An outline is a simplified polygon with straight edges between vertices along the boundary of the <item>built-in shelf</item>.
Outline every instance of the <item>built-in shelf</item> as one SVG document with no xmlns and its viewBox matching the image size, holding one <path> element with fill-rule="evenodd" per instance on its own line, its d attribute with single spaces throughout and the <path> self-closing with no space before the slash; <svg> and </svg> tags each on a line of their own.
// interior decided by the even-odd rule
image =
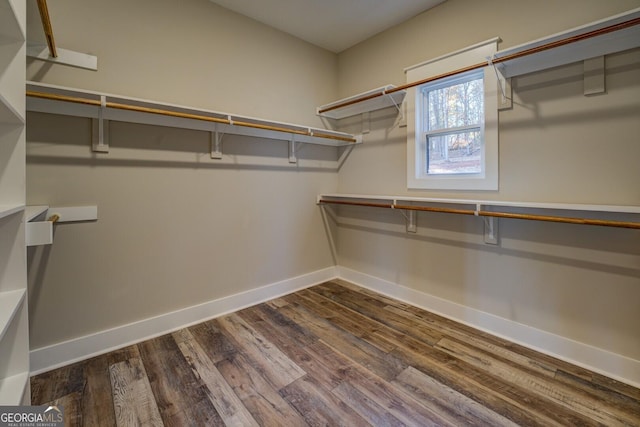
<svg viewBox="0 0 640 427">
<path fill-rule="evenodd" d="M 538 209 L 561 210 L 568 210 L 590 212 L 627 213 L 628 214 L 640 214 L 640 206 L 622 205 L 578 204 L 534 202 L 518 201 L 497 201 L 465 199 L 433 198 L 417 197 L 394 195 L 373 195 L 351 194 L 339 194 L 321 194 L 318 200 L 327 199 L 375 200 L 381 201 L 400 202 L 434 203 L 447 204 L 468 205 L 484 207 L 490 206 L 499 207 L 525 208 Z"/>
<path fill-rule="evenodd" d="M 317 114 L 321 116 L 336 119 L 340 119 L 393 106 L 399 109 L 402 104 L 406 94 L 405 90 L 396 91 L 391 93 L 386 93 L 391 89 L 395 89 L 395 85 L 387 85 L 372 90 L 349 97 L 321 106 L 317 108 Z M 360 99 L 365 99 L 365 100 L 351 104 L 351 102 Z"/>
<path fill-rule="evenodd" d="M 0 94 L 0 124 L 20 125 L 24 123 L 24 118 L 9 102 L 5 97 Z"/>
<path fill-rule="evenodd" d="M 16 406 L 22 404 L 22 400 L 26 390 L 29 380 L 29 372 L 23 372 L 12 376 L 0 379 L 0 401 L 4 405 Z"/>
<path fill-rule="evenodd" d="M 27 82 L 27 111 L 40 112 L 90 118 L 101 120 L 109 120 L 206 131 L 219 135 L 232 134 L 294 142 L 333 146 L 345 146 L 361 143 L 361 137 L 342 132 L 288 123 L 272 121 L 250 117 L 153 101 L 32 82 Z"/>
<path fill-rule="evenodd" d="M 451 70 L 443 75 L 451 76 L 479 68 L 495 65 L 502 75 L 507 78 L 598 57 L 639 47 L 640 43 L 640 7 L 617 15 L 517 46 L 497 52 L 492 58 L 487 58 L 486 62 L 466 66 L 457 70 Z M 393 86 L 389 85 L 318 107 L 316 112 L 321 116 L 333 118 L 343 118 L 394 105 L 399 106 L 404 98 L 404 90 L 395 91 Z M 426 82 L 438 80 L 441 75 L 402 85 L 404 89 L 417 86 Z M 588 93 L 597 93 L 589 89 Z M 397 93 L 399 98 L 393 98 Z"/>
<path fill-rule="evenodd" d="M 41 215 L 47 212 L 49 208 L 49 206 L 43 205 L 28 205 L 25 209 L 25 222 L 29 222 L 32 221 Z"/>
<path fill-rule="evenodd" d="M 8 291 L 0 292 L 0 342 L 2 339 L 7 329 L 21 305 L 26 293 L 26 289 L 20 289 Z"/>
<path fill-rule="evenodd" d="M 17 18 L 10 0 L 0 0 L 0 44 L 4 44 L 14 42 L 18 42 L 24 40 L 24 33 Z"/>
<path fill-rule="evenodd" d="M 24 205 L 0 205 L 0 219 L 20 212 L 24 211 L 25 207 Z"/>
<path fill-rule="evenodd" d="M 23 226 L 25 175 L 25 115 L 24 102 L 25 68 L 26 61 L 25 54 L 26 2 L 21 0 L 0 0 L 0 147 L 10 148 L 12 155 L 3 161 L 5 167 L 0 175 L 0 214 L 2 233 L 0 241 L 0 263 L 4 274 L 0 274 L 0 405 L 13 405 L 28 404 L 30 400 L 29 381 L 29 345 L 26 258 Z"/>
<path fill-rule="evenodd" d="M 511 77 L 580 61 L 587 59 L 632 49 L 640 46 L 640 24 L 627 27 L 596 36 L 573 42 L 497 64 L 498 68 L 505 77 Z M 530 42 L 497 52 L 493 57 L 502 58 L 517 53 L 562 40 L 568 39 L 625 22 L 640 18 L 640 7 L 617 15 Z"/>
</svg>

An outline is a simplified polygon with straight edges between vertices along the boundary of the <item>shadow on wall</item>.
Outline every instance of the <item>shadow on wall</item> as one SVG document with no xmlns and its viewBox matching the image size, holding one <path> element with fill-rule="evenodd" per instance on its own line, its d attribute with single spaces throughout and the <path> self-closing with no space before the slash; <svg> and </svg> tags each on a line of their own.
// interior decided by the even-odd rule
<svg viewBox="0 0 640 427">
<path fill-rule="evenodd" d="M 39 305 L 42 300 L 41 293 L 52 248 L 52 245 L 46 245 L 42 246 L 27 247 L 27 255 L 28 287 L 28 294 L 29 312 L 33 313 L 37 310 Z"/>
<path fill-rule="evenodd" d="M 500 123 L 500 131 L 534 128 L 544 128 L 558 125 L 577 124 L 596 121 L 604 123 L 611 119 L 615 120 L 638 117 L 638 103 L 625 104 L 616 103 L 612 105 L 602 102 L 596 110 L 587 98 L 607 96 L 610 89 L 623 93 L 629 90 L 629 85 L 637 85 L 637 74 L 640 70 L 640 48 L 615 54 L 606 57 L 605 82 L 606 92 L 587 96 L 583 95 L 585 75 L 582 62 L 570 65 L 532 73 L 512 78 L 512 85 L 514 97 L 514 104 L 533 113 L 535 120 L 528 116 L 517 119 L 510 119 Z M 591 109 L 586 110 L 582 108 L 578 109 L 555 110 L 551 113 L 541 114 L 540 105 L 573 98 L 584 100 L 583 105 L 592 105 Z"/>
<path fill-rule="evenodd" d="M 482 218 L 440 213 L 417 212 L 418 233 L 407 233 L 404 216 L 396 210 L 365 207 L 339 206 L 323 206 L 325 221 L 332 223 L 326 226 L 326 230 L 342 229 L 359 231 L 378 235 L 476 251 L 493 253 L 497 255 L 521 258 L 640 279 L 640 247 L 637 243 L 640 236 L 640 230 L 619 229 L 608 227 L 540 222 L 527 220 L 499 219 L 499 245 L 491 245 L 484 243 L 484 227 Z M 333 241 L 337 241 L 337 236 L 328 236 Z"/>
<path fill-rule="evenodd" d="M 40 164 L 142 167 L 160 167 L 221 169 L 255 169 L 293 171 L 335 172 L 344 160 L 336 147 L 297 143 L 296 148 L 297 163 L 289 163 L 289 145 L 287 141 L 252 138 L 238 135 L 224 135 L 222 146 L 223 159 L 212 159 L 210 136 L 209 132 L 111 121 L 110 130 L 109 153 L 96 153 L 91 150 L 91 119 L 32 112 L 28 114 L 27 141 L 27 162 Z"/>
</svg>

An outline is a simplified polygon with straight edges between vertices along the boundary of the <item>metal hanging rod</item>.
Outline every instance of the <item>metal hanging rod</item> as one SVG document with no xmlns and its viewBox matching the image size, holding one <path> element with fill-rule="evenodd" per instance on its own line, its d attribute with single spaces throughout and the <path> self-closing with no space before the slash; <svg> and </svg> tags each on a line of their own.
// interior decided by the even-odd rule
<svg viewBox="0 0 640 427">
<path fill-rule="evenodd" d="M 369 100 L 378 97 L 390 94 L 441 79 L 453 76 L 474 70 L 520 58 L 562 46 L 595 37 L 627 28 L 640 24 L 640 16 L 629 20 L 598 29 L 548 43 L 508 55 L 503 57 L 493 58 L 485 62 L 482 62 L 414 82 L 409 83 L 361 97 L 352 99 L 318 110 L 318 114 L 320 114 Z"/>
<path fill-rule="evenodd" d="M 299 129 L 255 123 L 241 120 L 235 120 L 190 113 L 179 112 L 175 111 L 111 102 L 105 102 L 104 107 L 146 113 L 197 120 L 258 129 L 322 138 L 352 143 L 357 143 L 356 138 L 331 134 L 320 131 L 309 129 Z M 27 91 L 25 95 L 32 97 L 101 107 L 102 105 L 101 100 L 92 99 L 33 91 Z"/>
<path fill-rule="evenodd" d="M 44 32 L 51 57 L 57 58 L 57 52 L 50 17 L 46 0 L 37 0 L 37 3 L 41 19 Z"/>
<path fill-rule="evenodd" d="M 589 225 L 635 229 L 640 229 L 640 222 L 619 221 L 571 217 L 554 216 L 548 215 L 525 214 L 468 209 L 460 209 L 440 207 L 405 205 L 394 203 L 377 203 L 339 200 L 333 200 L 319 199 L 318 204 L 328 204 L 347 205 L 371 207 L 385 208 L 415 211 L 422 211 L 457 214 L 474 216 L 504 218 L 564 223 L 574 224 Z"/>
</svg>

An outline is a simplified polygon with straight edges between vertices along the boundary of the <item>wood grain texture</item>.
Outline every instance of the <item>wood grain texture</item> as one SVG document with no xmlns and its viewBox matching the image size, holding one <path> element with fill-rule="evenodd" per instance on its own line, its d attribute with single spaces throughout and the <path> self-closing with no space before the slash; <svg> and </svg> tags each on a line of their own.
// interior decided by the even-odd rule
<svg viewBox="0 0 640 427">
<path fill-rule="evenodd" d="M 201 425 L 222 425 L 223 421 L 210 401 L 208 395 L 208 389 L 201 379 L 195 376 L 191 368 L 171 335 L 166 335 L 139 344 L 138 346 L 159 411 L 163 421 L 166 424 L 186 425 L 190 424 Z"/>
<path fill-rule="evenodd" d="M 183 330 L 173 335 L 179 335 L 183 338 L 178 344 L 181 351 L 189 363 L 195 375 L 202 379 L 209 391 L 209 398 L 226 425 L 253 426 L 258 425 L 216 367 L 214 363 L 207 355 L 200 345 L 195 340 L 188 330 Z"/>
<path fill-rule="evenodd" d="M 120 427 L 154 425 L 163 425 L 162 420 L 143 365 L 139 359 L 129 359 L 110 366 L 111 387 L 114 405 L 116 425 Z"/>
<path fill-rule="evenodd" d="M 240 317 L 234 314 L 222 317 L 218 321 L 222 328 L 227 332 L 230 339 L 235 340 L 237 344 L 273 385 L 278 390 L 305 375 L 305 372 L 272 343 Z"/>
<path fill-rule="evenodd" d="M 239 353 L 231 358 L 223 360 L 217 364 L 217 368 L 258 423 L 264 426 L 303 426 L 308 425 L 297 411 L 285 401 L 282 397 L 262 375 Z"/>
<path fill-rule="evenodd" d="M 338 279 L 147 341 L 33 377 L 31 381 L 33 404 L 63 404 L 68 425 L 176 425 L 305 426 L 309 425 L 440 426 L 484 425 L 499 426 L 640 426 L 640 391 L 636 388 L 390 298 Z"/>
</svg>

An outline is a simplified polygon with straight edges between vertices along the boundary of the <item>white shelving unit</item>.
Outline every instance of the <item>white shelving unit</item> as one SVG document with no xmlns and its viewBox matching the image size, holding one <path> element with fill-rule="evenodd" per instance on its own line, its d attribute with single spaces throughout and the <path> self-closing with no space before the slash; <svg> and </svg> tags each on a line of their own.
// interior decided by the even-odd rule
<svg viewBox="0 0 640 427">
<path fill-rule="evenodd" d="M 606 55 L 640 47 L 640 26 L 637 21 L 640 17 L 640 7 L 604 19 L 497 52 L 492 59 L 482 66 L 490 66 L 493 61 L 504 78 L 508 78 L 572 63 L 588 60 Z M 317 108 L 317 115 L 334 119 L 340 119 L 388 107 L 393 105 L 400 106 L 404 100 L 405 90 L 388 93 L 389 89 L 396 88 L 391 84 L 324 105 Z M 510 59 L 503 59 L 515 54 L 519 54 L 532 50 L 529 54 Z M 598 66 L 604 74 L 604 63 Z M 597 66 L 591 63 L 590 68 Z M 469 71 L 462 69 L 457 72 Z M 599 30 L 606 30 L 600 34 Z"/>
<path fill-rule="evenodd" d="M 630 229 L 632 233 L 640 231 L 640 206 L 628 206 L 530 202 L 522 201 L 501 201 L 431 198 L 403 196 L 347 194 L 320 194 L 317 198 L 317 205 L 349 205 L 353 206 L 392 209 L 402 211 L 407 221 L 407 232 L 417 233 L 416 212 L 420 211 L 473 216 L 483 218 L 485 222 L 485 243 L 494 245 L 498 244 L 498 220 L 502 218 L 564 223 L 578 225 L 600 226 Z"/>
<path fill-rule="evenodd" d="M 279 122 L 215 111 L 122 96 L 102 93 L 35 82 L 27 82 L 28 93 L 26 107 L 28 111 L 83 117 L 94 119 L 94 151 L 109 152 L 107 120 L 180 128 L 210 132 L 212 136 L 212 145 L 219 145 L 219 137 L 226 134 L 231 134 L 286 141 L 292 144 L 301 143 L 331 146 L 347 146 L 362 143 L 361 137 L 328 129 L 317 128 L 283 122 Z M 222 158 L 221 148 L 212 148 L 212 158 Z M 296 155 L 294 146 L 291 154 Z"/>
<path fill-rule="evenodd" d="M 403 103 L 406 93 L 405 89 L 390 93 L 386 92 L 397 87 L 393 85 L 387 85 L 382 87 L 378 88 L 317 107 L 317 114 L 323 117 L 335 119 L 340 119 L 356 115 L 394 106 L 399 109 Z M 344 104 L 357 99 L 366 98 L 373 95 L 376 96 L 370 99 L 334 109 L 331 108 L 339 105 Z M 331 109 L 328 111 L 323 111 L 327 109 Z"/>
<path fill-rule="evenodd" d="M 24 223 L 25 197 L 25 98 L 24 94 L 26 53 L 25 29 L 26 21 L 26 2 L 19 0 L 0 0 L 0 405 L 30 404 L 29 377 L 29 352 L 26 259 Z"/>
<path fill-rule="evenodd" d="M 496 66 L 506 78 L 512 77 L 605 55 L 635 48 L 640 46 L 640 25 L 635 25 L 597 36 L 556 47 L 533 54 L 500 63 Z M 551 43 L 577 36 L 631 20 L 640 18 L 640 7 L 623 13 L 533 41 L 497 52 L 493 57 L 501 58 Z"/>
<path fill-rule="evenodd" d="M 640 206 L 620 205 L 581 204 L 559 203 L 534 202 L 522 201 L 501 201 L 443 198 L 434 198 L 418 197 L 395 195 L 373 195 L 338 193 L 328 193 L 318 195 L 318 202 L 329 200 L 360 201 L 365 202 L 378 202 L 383 201 L 392 204 L 402 204 L 413 203 L 451 205 L 462 205 L 474 207 L 478 211 L 486 207 L 517 208 L 535 210 L 572 211 L 584 213 L 590 212 L 618 214 L 625 214 L 640 215 Z"/>
</svg>

